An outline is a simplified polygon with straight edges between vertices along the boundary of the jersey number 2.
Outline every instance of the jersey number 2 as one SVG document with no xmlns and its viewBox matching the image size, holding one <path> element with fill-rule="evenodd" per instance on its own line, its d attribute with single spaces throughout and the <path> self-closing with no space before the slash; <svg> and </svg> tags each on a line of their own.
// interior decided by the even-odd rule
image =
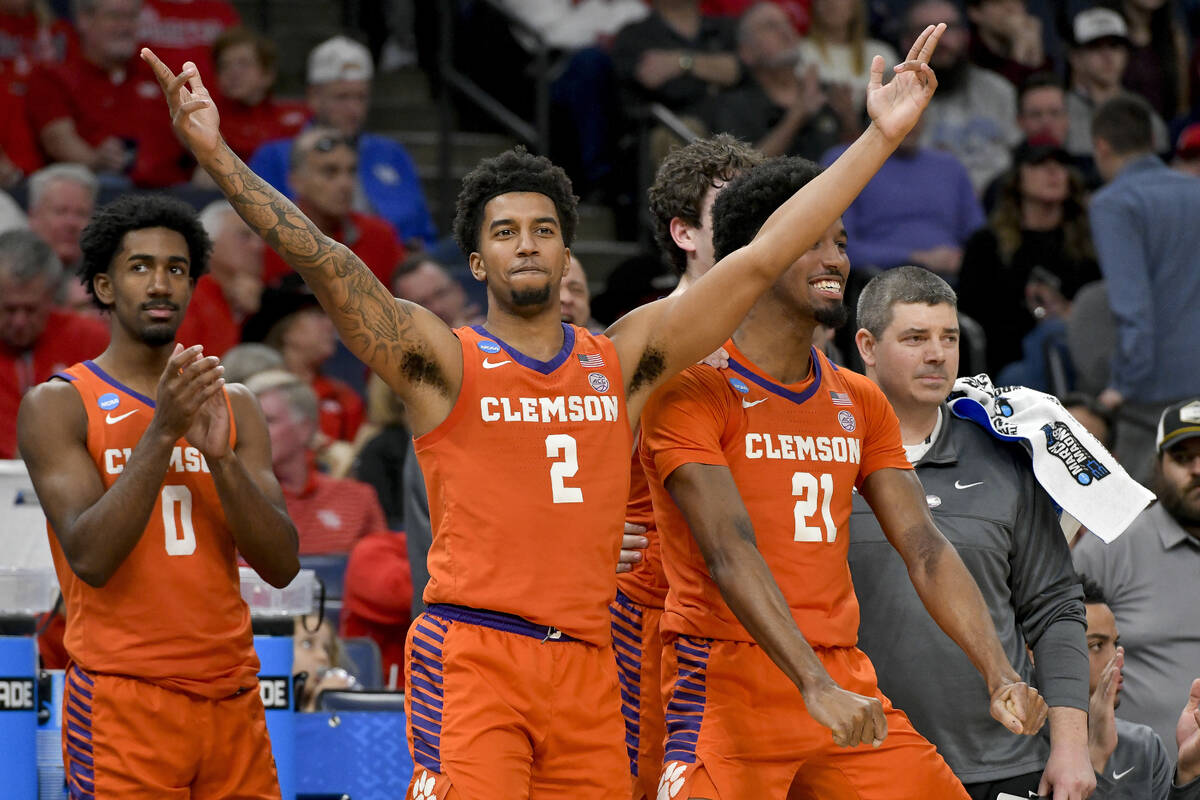
<svg viewBox="0 0 1200 800">
<path fill-rule="evenodd" d="M 830 509 L 831 496 L 833 491 L 833 475 L 824 472 L 818 476 L 805 472 L 795 472 L 792 477 L 792 495 L 798 497 L 794 505 L 795 531 L 794 540 L 798 542 L 834 542 L 837 532 L 832 520 Z M 819 505 L 824 529 L 809 525 L 809 518 L 816 514 Z"/>
<path fill-rule="evenodd" d="M 565 486 L 565 479 L 575 476 L 578 469 L 577 446 L 575 439 L 568 434 L 553 434 L 547 436 L 545 440 L 547 458 L 557 458 L 561 455 L 561 459 L 552 463 L 550 472 L 553 503 L 583 503 L 583 494 L 581 488 Z"/>
<path fill-rule="evenodd" d="M 171 556 L 187 556 L 193 554 L 196 548 L 196 540 L 192 520 L 192 496 L 187 486 L 181 485 L 167 485 L 162 488 L 161 501 L 166 553 Z"/>
</svg>

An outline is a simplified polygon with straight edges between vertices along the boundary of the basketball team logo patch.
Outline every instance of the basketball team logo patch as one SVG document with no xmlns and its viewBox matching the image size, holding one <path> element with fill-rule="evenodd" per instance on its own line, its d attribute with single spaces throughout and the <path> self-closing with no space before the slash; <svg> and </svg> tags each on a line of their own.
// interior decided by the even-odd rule
<svg viewBox="0 0 1200 800">
<path fill-rule="evenodd" d="M 729 378 L 729 382 L 734 389 L 743 394 L 749 393 L 749 388 L 747 384 L 738 378 L 734 377 L 735 378 Z"/>
<path fill-rule="evenodd" d="M 594 390 L 599 393 L 603 393 L 608 392 L 610 385 L 609 381 L 603 373 L 595 372 L 588 374 L 588 379 L 589 383 Z"/>
<path fill-rule="evenodd" d="M 501 347 L 495 342 L 487 339 L 479 341 L 477 345 L 478 349 L 485 353 L 492 354 L 498 353 L 501 351 Z"/>
<path fill-rule="evenodd" d="M 847 410 L 840 410 L 837 415 L 838 421 L 842 428 L 847 432 L 853 432 L 856 428 L 856 421 L 853 413 Z"/>
<path fill-rule="evenodd" d="M 114 393 L 107 393 L 98 397 L 98 405 L 101 410 L 108 411 L 117 408 L 120 404 L 120 399 L 118 395 Z"/>
</svg>

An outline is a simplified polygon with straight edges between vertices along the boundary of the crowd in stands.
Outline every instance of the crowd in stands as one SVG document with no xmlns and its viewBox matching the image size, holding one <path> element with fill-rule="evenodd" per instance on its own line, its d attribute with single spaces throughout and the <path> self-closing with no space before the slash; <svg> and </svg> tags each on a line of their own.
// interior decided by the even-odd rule
<svg viewBox="0 0 1200 800">
<path fill-rule="evenodd" d="M 679 136 L 645 121 L 645 106 L 658 102 L 697 136 L 731 132 L 768 156 L 797 155 L 828 165 L 865 129 L 863 100 L 871 58 L 879 53 L 891 67 L 928 23 L 950 24 L 932 60 L 940 86 L 923 120 L 844 215 L 854 286 L 893 266 L 916 264 L 955 285 L 981 360 L 964 357 L 964 369 L 1067 396 L 1143 483 L 1163 473 L 1154 430 L 1163 409 L 1200 391 L 1200 5 L 1172 0 L 769 0 L 478 0 L 413 6 L 418 25 L 437 13 L 454 13 L 463 44 L 494 37 L 496 48 L 458 47 L 458 67 L 521 112 L 533 95 L 532 63 L 541 46 L 551 53 L 552 155 L 568 168 L 584 200 L 620 207 L 640 186 L 628 167 L 641 130 L 660 157 Z M 335 35 L 308 52 L 303 75 L 281 76 L 283 42 L 251 28 L 227 0 L 0 0 L 0 458 L 16 458 L 15 414 L 23 392 L 68 364 L 97 355 L 107 344 L 108 328 L 74 276 L 82 231 L 97 204 L 128 191 L 167 190 L 195 204 L 214 244 L 210 273 L 198 281 L 178 340 L 224 358 L 230 376 L 252 387 L 268 419 L 275 469 L 300 536 L 300 554 L 347 557 L 342 630 L 380 642 L 385 668 L 401 664 L 405 628 L 420 610 L 430 526 L 424 487 L 396 398 L 338 343 L 332 325 L 282 260 L 241 221 L 175 139 L 153 75 L 137 54 L 147 44 L 174 69 L 192 60 L 217 100 L 226 141 L 263 179 L 288 195 L 324 233 L 353 250 L 396 295 L 421 304 L 453 326 L 481 323 L 481 293 L 436 228 L 415 162 L 398 140 L 367 125 L 381 63 L 358 39 L 378 40 L 378 32 Z M 562 285 L 562 318 L 598 331 L 614 320 L 593 317 L 592 292 L 620 295 L 630 268 L 590 279 L 577 258 Z M 1088 545 L 1080 558 L 1117 608 L 1110 570 Z M 674 286 L 651 266 L 635 291 L 667 294 Z M 339 666 L 330 645 L 307 639 L 303 648 L 323 653 L 313 673 Z M 418 64 L 434 64 L 435 36 L 416 37 Z M 275 96 L 281 77 L 304 89 L 302 98 Z M 479 122 L 459 107 L 460 128 Z M 1121 621 L 1124 636 L 1139 637 L 1135 624 Z"/>
</svg>

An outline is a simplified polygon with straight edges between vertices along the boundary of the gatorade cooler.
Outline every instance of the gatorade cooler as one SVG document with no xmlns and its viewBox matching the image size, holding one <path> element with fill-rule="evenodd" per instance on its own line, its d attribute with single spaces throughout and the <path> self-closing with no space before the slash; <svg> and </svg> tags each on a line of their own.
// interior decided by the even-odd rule
<svg viewBox="0 0 1200 800">
<path fill-rule="evenodd" d="M 270 586 L 250 568 L 241 567 L 241 592 L 250 609 L 255 636 L 254 643 L 260 662 L 259 686 L 283 800 L 295 800 L 295 723 L 292 694 L 293 617 L 312 613 L 314 609 L 315 576 L 311 570 L 301 570 L 291 584 L 281 590 Z"/>
<path fill-rule="evenodd" d="M 3 779 L 5 797 L 35 798 L 38 792 L 37 767 L 37 660 L 34 615 L 50 610 L 57 586 L 53 572 L 34 568 L 0 567 L 0 775 Z"/>
</svg>

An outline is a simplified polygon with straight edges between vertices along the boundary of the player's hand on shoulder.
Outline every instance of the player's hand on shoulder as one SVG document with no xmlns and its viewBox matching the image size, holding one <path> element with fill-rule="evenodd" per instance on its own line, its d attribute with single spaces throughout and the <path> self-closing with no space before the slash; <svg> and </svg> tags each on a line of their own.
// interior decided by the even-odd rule
<svg viewBox="0 0 1200 800">
<path fill-rule="evenodd" d="M 815 688 L 803 692 L 806 707 L 813 718 L 832 731 L 834 743 L 841 747 L 853 747 L 863 744 L 880 745 L 887 736 L 887 722 L 880 702 L 877 698 L 864 696 L 845 690 L 831 680 Z"/>
<path fill-rule="evenodd" d="M 1178 747 L 1177 784 L 1181 786 L 1200 777 L 1200 678 L 1195 678 L 1191 684 L 1188 699 L 1177 722 L 1176 737 Z"/>
<path fill-rule="evenodd" d="M 1023 681 L 1005 680 L 993 691 L 990 704 L 991 716 L 1015 734 L 1030 735 L 1036 734 L 1044 724 L 1048 714 L 1048 707 L 1044 699 L 1036 689 Z"/>
<path fill-rule="evenodd" d="M 215 396 L 219 396 L 224 383 L 223 375 L 224 369 L 217 358 L 204 356 L 200 345 L 185 348 L 178 343 L 160 378 L 156 393 L 156 406 L 152 427 L 172 441 L 185 435 L 190 431 L 201 408 Z M 193 442 L 198 448 L 200 443 Z M 211 408 L 205 413 L 212 413 Z"/>
<path fill-rule="evenodd" d="M 700 362 L 718 369 L 728 368 L 729 354 L 723 347 L 718 349 Z"/>
</svg>

